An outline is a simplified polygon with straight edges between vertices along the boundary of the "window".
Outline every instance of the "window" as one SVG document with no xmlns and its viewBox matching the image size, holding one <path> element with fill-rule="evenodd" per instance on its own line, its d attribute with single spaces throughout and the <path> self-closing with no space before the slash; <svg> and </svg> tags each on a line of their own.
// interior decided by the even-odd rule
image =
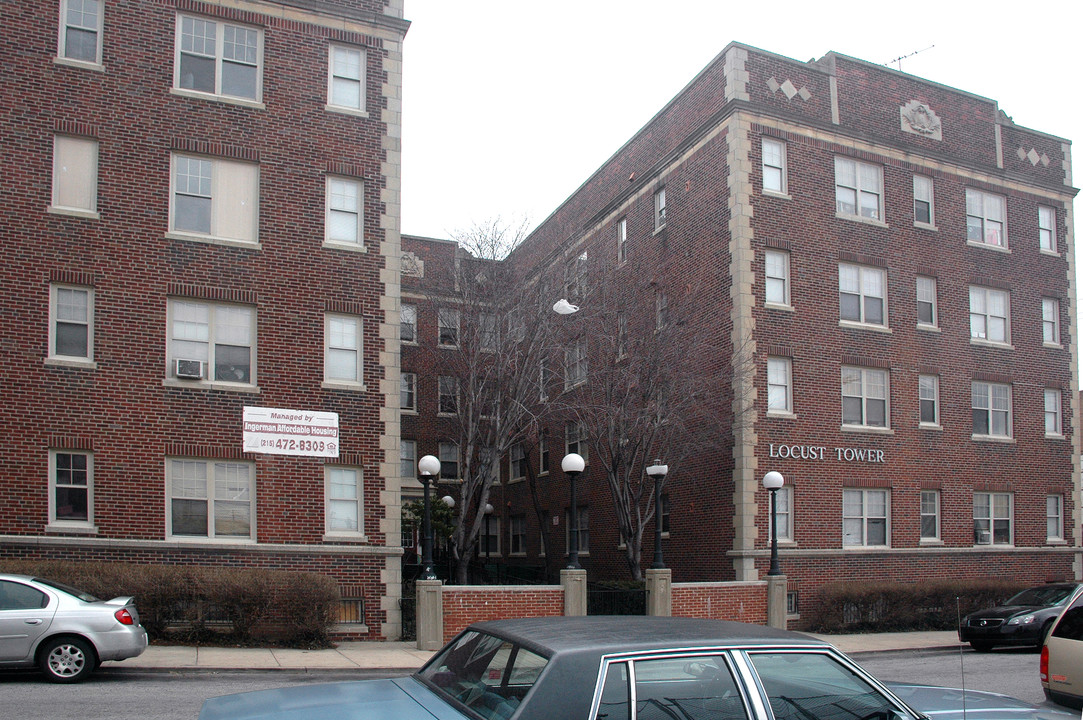
<svg viewBox="0 0 1083 720">
<path fill-rule="evenodd" d="M 587 380 L 587 341 L 584 336 L 575 340 L 565 351 L 565 391 Z"/>
<path fill-rule="evenodd" d="M 60 0 L 60 14 L 58 56 L 65 60 L 101 65 L 102 61 L 101 51 L 102 47 L 101 39 L 103 28 L 103 10 L 101 0 Z"/>
<path fill-rule="evenodd" d="M 785 144 L 779 141 L 765 138 L 762 141 L 762 164 L 763 190 L 781 194 L 787 194 L 787 181 L 785 165 Z"/>
<path fill-rule="evenodd" d="M 623 311 L 619 311 L 617 318 L 617 331 L 616 356 L 618 360 L 627 357 L 627 316 Z"/>
<path fill-rule="evenodd" d="M 840 319 L 844 321 L 886 326 L 885 298 L 886 270 L 879 268 L 842 263 L 839 267 L 839 289 Z"/>
<path fill-rule="evenodd" d="M 1039 242 L 1040 249 L 1044 251 L 1055 253 L 1057 252 L 1056 221 L 1056 212 L 1053 207 L 1039 205 L 1038 210 Z"/>
<path fill-rule="evenodd" d="M 803 718 L 822 720 L 845 720 L 849 718 L 890 718 L 911 713 L 900 713 L 897 705 L 850 667 L 831 654 L 821 652 L 793 651 L 771 651 L 767 652 L 749 652 L 748 656 L 763 686 L 769 706 L 775 710 L 769 714 L 777 720 L 796 720 Z M 728 711 L 721 717 L 743 717 L 743 712 L 738 704 L 736 711 Z"/>
<path fill-rule="evenodd" d="M 883 179 L 881 167 L 841 157 L 835 157 L 836 210 L 839 215 L 861 217 L 880 221 L 883 217 L 882 194 Z"/>
<path fill-rule="evenodd" d="M 527 474 L 527 462 L 526 453 L 522 443 L 516 443 L 510 448 L 509 455 L 509 480 L 521 480 L 525 478 Z"/>
<path fill-rule="evenodd" d="M 262 33 L 256 29 L 192 16 L 178 15 L 175 64 L 175 88 L 223 97 L 249 100 L 259 102 L 261 98 Z"/>
<path fill-rule="evenodd" d="M 173 169 L 172 204 L 170 218 L 170 231 L 250 243 L 258 240 L 258 166 L 251 164 L 177 154 L 173 156 Z"/>
<path fill-rule="evenodd" d="M 417 471 L 417 444 L 415 440 L 405 439 L 400 439 L 400 474 L 403 479 L 415 479 Z"/>
<path fill-rule="evenodd" d="M 1013 541 L 1013 499 L 1011 493 L 975 492 L 973 497 L 974 517 L 974 541 L 976 545 L 1011 545 Z"/>
<path fill-rule="evenodd" d="M 49 358 L 82 361 L 93 361 L 93 330 L 94 294 L 93 289 L 73 286 L 51 285 L 50 293 Z"/>
<path fill-rule="evenodd" d="M 668 536 L 670 529 L 671 507 L 670 499 L 667 493 L 661 496 L 661 505 L 659 510 L 660 516 L 659 514 L 662 533 Z"/>
<path fill-rule="evenodd" d="M 361 246 L 363 238 L 363 184 L 359 180 L 337 177 L 327 177 L 326 182 L 326 199 L 325 242 L 354 246 Z"/>
<path fill-rule="evenodd" d="M 454 415 L 458 413 L 458 385 L 457 378 L 450 376 L 439 376 L 438 381 L 438 392 L 439 396 L 438 413 L 448 415 Z"/>
<path fill-rule="evenodd" d="M 579 422 L 567 422 L 565 425 L 565 454 L 577 453 L 586 461 L 588 457 L 587 453 L 588 449 L 586 441 L 587 437 L 583 427 Z"/>
<path fill-rule="evenodd" d="M 621 218 L 618 222 L 616 228 L 617 238 L 616 236 L 617 248 L 617 261 L 619 265 L 627 260 L 627 218 Z"/>
<path fill-rule="evenodd" d="M 96 215 L 98 156 L 98 141 L 93 139 L 58 135 L 54 137 L 52 190 L 51 209 L 62 212 Z"/>
<path fill-rule="evenodd" d="M 49 605 L 50 599 L 48 595 L 20 582 L 5 580 L 0 580 L 0 611 L 23 610 L 32 610 L 36 612 Z"/>
<path fill-rule="evenodd" d="M 968 242 L 1004 248 L 1006 244 L 1005 221 L 1005 201 L 1003 197 L 968 188 L 966 192 L 967 238 Z"/>
<path fill-rule="evenodd" d="M 768 413 L 793 413 L 792 394 L 792 362 L 790 358 L 776 357 L 769 357 L 767 361 L 768 407 Z"/>
<path fill-rule="evenodd" d="M 662 330 L 669 324 L 669 303 L 667 293 L 660 291 L 656 291 L 655 298 L 655 324 L 656 330 Z"/>
<path fill-rule="evenodd" d="M 509 536 L 510 546 L 509 551 L 511 555 L 525 555 L 526 551 L 525 541 L 526 539 L 526 520 L 525 515 L 515 515 L 509 517 Z"/>
<path fill-rule="evenodd" d="M 886 428 L 889 424 L 888 407 L 888 371 L 854 367 L 842 367 L 842 378 L 843 425 Z"/>
<path fill-rule="evenodd" d="M 1008 292 L 985 287 L 971 286 L 969 291 L 970 301 L 970 326 L 972 339 L 1005 344 L 1010 343 L 1010 329 L 1009 320 L 1010 305 Z"/>
<path fill-rule="evenodd" d="M 343 109 L 361 112 L 365 111 L 365 53 L 361 49 L 332 45 L 329 49 L 328 74 L 328 108 Z"/>
<path fill-rule="evenodd" d="M 360 469 L 325 465 L 326 532 L 330 535 L 362 536 L 363 530 L 362 473 Z"/>
<path fill-rule="evenodd" d="M 414 373 L 407 373 L 405 372 L 400 374 L 400 410 L 408 412 L 417 412 L 417 375 Z"/>
<path fill-rule="evenodd" d="M 937 288 L 935 278 L 924 276 L 916 276 L 916 292 L 917 322 L 918 326 L 931 327 L 936 327 L 938 323 L 937 304 Z"/>
<path fill-rule="evenodd" d="M 169 359 L 168 378 L 178 378 L 177 365 L 180 360 L 198 361 L 204 365 L 203 378 L 224 382 L 255 384 L 255 365 L 256 311 L 252 307 L 185 300 L 169 300 Z"/>
<path fill-rule="evenodd" d="M 614 720 L 627 720 L 632 716 L 627 710 L 630 698 L 634 698 L 635 717 L 640 720 L 656 720 L 664 718 L 679 718 L 683 720 L 703 720 L 707 718 L 750 718 L 740 700 L 741 691 L 723 653 L 669 658 L 636 659 L 633 664 L 634 692 L 629 694 L 622 666 L 610 665 L 606 683 L 610 688 L 609 697 L 603 689 L 602 703 L 606 706 L 596 717 Z"/>
<path fill-rule="evenodd" d="M 1044 418 L 1045 434 L 1048 436 L 1062 436 L 1061 391 L 1057 389 L 1047 388 L 1044 391 Z"/>
<path fill-rule="evenodd" d="M 254 539 L 253 466 L 247 463 L 209 460 L 169 459 L 167 463 L 167 480 L 169 491 L 169 535 L 173 537 L 236 538 Z"/>
<path fill-rule="evenodd" d="M 768 249 L 765 253 L 765 303 L 775 305 L 790 306 L 790 256 L 788 252 Z"/>
<path fill-rule="evenodd" d="M 93 526 L 94 517 L 93 486 L 93 459 L 90 453 L 85 452 L 56 450 L 49 453 L 49 523 L 70 524 L 89 528 Z"/>
<path fill-rule="evenodd" d="M 779 541 L 788 542 L 793 542 L 792 513 L 792 486 L 786 485 L 775 491 L 776 511 L 778 522 L 778 537 Z M 768 513 L 768 538 L 770 537 L 771 527 L 770 529 L 771 522 L 770 513 Z"/>
<path fill-rule="evenodd" d="M 566 265 L 565 270 L 564 286 L 567 297 L 572 298 L 582 298 L 585 294 L 588 288 L 588 275 L 589 271 L 588 258 L 588 254 L 584 252 Z"/>
<path fill-rule="evenodd" d="M 460 466 L 460 459 L 459 446 L 453 442 L 441 442 L 439 445 L 439 459 L 441 463 L 441 478 L 446 479 L 459 479 L 460 475 L 459 464 Z"/>
<path fill-rule="evenodd" d="M 864 490 L 848 489 L 843 491 L 843 546 L 887 546 L 889 537 L 889 495 L 887 490 Z"/>
<path fill-rule="evenodd" d="M 1060 313 L 1059 300 L 1052 298 L 1042 298 L 1042 314 L 1043 344 L 1060 346 Z"/>
<path fill-rule="evenodd" d="M 1063 499 L 1061 495 L 1051 494 L 1046 496 L 1047 540 L 1052 541 L 1064 541 L 1063 520 Z"/>
<path fill-rule="evenodd" d="M 665 186 L 654 192 L 654 207 L 655 231 L 659 230 L 665 226 L 667 218 L 666 213 L 666 195 Z"/>
<path fill-rule="evenodd" d="M 442 346 L 453 347 L 458 346 L 459 342 L 460 316 L 458 309 L 444 308 L 438 308 L 438 344 Z"/>
<path fill-rule="evenodd" d="M 589 507 L 583 506 L 578 507 L 578 552 L 581 554 L 589 554 Z M 572 514 L 570 510 L 565 511 L 566 545 L 570 550 L 571 540 L 571 528 L 573 527 Z"/>
<path fill-rule="evenodd" d="M 540 435 L 538 443 L 539 459 L 539 475 L 548 475 L 550 458 L 548 443 L 546 435 Z"/>
<path fill-rule="evenodd" d="M 913 179 L 914 201 L 914 224 L 927 225 L 934 225 L 933 198 L 933 182 L 931 178 L 919 175 L 915 175 Z"/>
<path fill-rule="evenodd" d="M 1011 437 L 1011 389 L 1009 385 L 996 383 L 972 381 L 972 411 L 973 435 L 978 436 L 1007 438 Z"/>
<path fill-rule="evenodd" d="M 325 380 L 331 382 L 362 383 L 362 322 L 360 317 L 328 314 L 325 319 Z"/>
<path fill-rule="evenodd" d="M 479 332 L 480 350 L 487 352 L 494 352 L 497 350 L 499 341 L 498 328 L 499 326 L 497 316 L 491 313 L 481 313 L 478 318 L 479 326 Z"/>
<path fill-rule="evenodd" d="M 919 390 L 920 424 L 927 425 L 939 426 L 939 377 L 934 375 L 920 375 L 918 384 Z"/>
<path fill-rule="evenodd" d="M 410 304 L 404 304 L 400 306 L 400 338 L 403 343 L 417 343 L 417 306 Z"/>
<path fill-rule="evenodd" d="M 920 541 L 936 541 L 940 539 L 940 490 L 921 490 L 920 495 Z"/>
<path fill-rule="evenodd" d="M 494 555 L 499 557 L 501 554 L 501 517 L 495 516 L 495 510 L 486 514 L 482 531 L 479 535 L 478 552 L 486 558 Z M 487 509 L 492 507 L 490 504 Z"/>
</svg>

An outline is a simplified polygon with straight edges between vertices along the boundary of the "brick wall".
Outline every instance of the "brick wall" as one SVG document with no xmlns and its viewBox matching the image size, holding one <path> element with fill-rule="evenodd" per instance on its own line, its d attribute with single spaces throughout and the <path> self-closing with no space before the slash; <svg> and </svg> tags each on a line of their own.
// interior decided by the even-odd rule
<svg viewBox="0 0 1083 720">
<path fill-rule="evenodd" d="M 449 586 L 442 588 L 444 642 L 448 641 L 471 623 L 490 620 L 524 617 L 541 617 L 562 616 L 564 611 L 563 587 L 559 586 Z"/>
<path fill-rule="evenodd" d="M 726 620 L 765 625 L 767 621 L 767 583 L 757 582 L 746 583 L 736 582 L 699 582 L 697 583 L 673 583 L 672 588 L 672 615 L 676 617 L 692 617 L 706 619 Z"/>
</svg>

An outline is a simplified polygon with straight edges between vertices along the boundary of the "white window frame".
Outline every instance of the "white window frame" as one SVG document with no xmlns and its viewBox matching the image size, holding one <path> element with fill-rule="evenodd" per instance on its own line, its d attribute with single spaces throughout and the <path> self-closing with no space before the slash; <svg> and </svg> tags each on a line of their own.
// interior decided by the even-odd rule
<svg viewBox="0 0 1083 720">
<path fill-rule="evenodd" d="M 52 190 L 49 212 L 96 219 L 100 217 L 97 206 L 98 166 L 99 142 L 93 138 L 58 134 L 54 136 L 53 145 Z"/>
<path fill-rule="evenodd" d="M 565 349 L 564 378 L 564 389 L 568 390 L 586 382 L 588 369 L 587 348 L 587 337 L 580 337 L 571 342 Z"/>
<path fill-rule="evenodd" d="M 969 304 L 971 344 L 991 344 L 1003 346 L 1011 346 L 1011 298 L 1008 290 L 973 285 L 969 286 Z M 1004 309 L 1002 315 L 998 312 L 1000 308 Z"/>
<path fill-rule="evenodd" d="M 483 312 L 478 314 L 478 335 L 479 349 L 484 352 L 497 352 L 500 340 L 499 333 L 500 324 L 498 320 L 498 316 L 494 313 Z"/>
<path fill-rule="evenodd" d="M 1006 213 L 1006 201 L 1004 196 L 994 194 L 971 188 L 965 188 L 966 203 L 967 243 L 971 245 L 995 248 L 1004 250 L 1008 248 Z"/>
<path fill-rule="evenodd" d="M 458 378 L 451 376 L 438 376 L 438 415 L 445 416 L 454 416 L 458 414 L 460 402 Z"/>
<path fill-rule="evenodd" d="M 400 375 L 400 407 L 401 411 L 409 413 L 415 413 L 418 411 L 417 400 L 418 396 L 417 389 L 417 374 L 412 372 L 402 372 Z"/>
<path fill-rule="evenodd" d="M 447 441 L 438 443 L 438 458 L 441 463 L 441 471 L 440 478 L 443 480 L 458 480 L 461 473 L 461 455 L 459 446 L 456 442 Z M 454 473 L 445 472 L 444 467 L 445 463 L 454 463 L 455 469 Z"/>
<path fill-rule="evenodd" d="M 658 331 L 665 329 L 669 323 L 669 301 L 668 296 L 664 291 L 656 290 L 655 295 L 655 330 Z"/>
<path fill-rule="evenodd" d="M 502 558 L 502 520 L 495 507 L 492 512 L 483 517 L 481 530 L 478 535 L 478 558 L 483 561 L 489 558 Z"/>
<path fill-rule="evenodd" d="M 765 287 L 765 306 L 792 309 L 791 298 L 791 259 L 788 251 L 774 249 L 766 249 L 764 259 Z"/>
<path fill-rule="evenodd" d="M 168 383 L 189 385 L 197 382 L 206 386 L 245 387 L 257 386 L 257 309 L 252 306 L 229 303 L 222 303 L 190 298 L 169 298 L 167 308 L 167 359 L 166 377 Z M 249 380 L 215 380 L 217 367 L 216 348 L 221 347 L 249 347 Z M 242 311 L 248 314 L 247 345 L 227 342 L 228 338 L 218 339 L 220 329 L 224 334 L 230 327 L 226 313 L 235 313 Z M 205 377 L 198 381 L 177 378 L 174 359 L 202 360 L 205 366 Z M 177 311 L 182 306 L 193 309 L 206 308 L 206 322 L 202 323 L 197 320 L 179 320 Z M 189 354 L 190 350 L 178 350 L 177 345 L 184 342 L 206 345 L 205 352 Z M 207 327 L 206 333 L 199 333 L 198 328 L 201 324 Z M 175 323 L 186 323 L 180 327 Z"/>
<path fill-rule="evenodd" d="M 102 69 L 104 14 L 105 0 L 61 0 L 58 28 L 58 37 L 57 62 L 95 69 Z M 69 56 L 69 40 L 68 29 L 78 33 L 94 34 L 95 50 L 93 59 L 78 58 Z M 97 10 L 92 24 L 88 24 L 85 11 L 86 5 L 94 5 Z"/>
<path fill-rule="evenodd" d="M 365 539 L 364 494 L 364 476 L 361 468 L 341 465 L 324 465 L 325 495 L 325 537 L 333 538 Z M 348 509 L 355 513 L 356 527 L 352 528 L 336 527 L 336 508 Z M 343 494 L 342 488 L 347 494 L 352 485 L 342 482 L 336 482 L 336 479 L 348 479 L 350 476 L 353 480 L 352 487 L 353 495 Z"/>
<path fill-rule="evenodd" d="M 359 316 L 330 313 L 326 313 L 324 327 L 324 386 L 344 386 L 355 389 L 364 389 L 363 320 Z M 333 370 L 332 355 L 346 356 L 352 353 L 352 377 L 340 377 L 332 374 Z M 348 331 L 352 327 L 352 339 Z"/>
<path fill-rule="evenodd" d="M 521 481 L 525 479 L 527 474 L 527 460 L 525 448 L 521 442 L 512 445 L 509 450 L 508 461 L 508 474 L 509 482 Z"/>
<path fill-rule="evenodd" d="M 336 44 L 330 44 L 328 50 L 327 102 L 326 109 L 331 111 L 344 112 L 368 118 L 366 108 L 366 86 L 367 54 L 365 50 L 359 47 Z M 357 95 L 356 102 L 336 102 L 335 86 L 356 88 Z M 356 63 L 351 61 L 356 57 Z"/>
<path fill-rule="evenodd" d="M 1045 205 L 1038 205 L 1038 212 L 1039 247 L 1042 252 L 1054 254 L 1059 254 L 1056 230 L 1056 210 L 1054 207 Z"/>
<path fill-rule="evenodd" d="M 589 556 L 590 552 L 589 542 L 590 538 L 589 531 L 589 505 L 579 505 L 577 518 L 579 527 L 577 550 L 579 556 Z M 572 513 L 570 507 L 565 509 L 565 556 L 569 553 L 571 546 Z"/>
<path fill-rule="evenodd" d="M 886 430 L 891 428 L 890 407 L 890 372 L 884 369 L 849 366 L 843 366 L 841 370 L 842 424 L 842 428 Z M 860 422 L 846 422 L 846 402 L 847 398 L 860 400 L 861 413 Z M 884 424 L 869 424 L 869 407 L 871 402 L 884 402 Z M 883 387 L 882 396 L 873 394 L 878 387 Z M 854 390 L 859 391 L 855 395 Z"/>
<path fill-rule="evenodd" d="M 48 360 L 55 362 L 82 365 L 94 365 L 94 289 L 90 287 L 64 284 L 51 284 L 50 289 Z M 60 326 L 65 324 L 86 328 L 86 355 L 64 355 L 57 351 L 57 337 Z M 84 317 L 68 316 L 73 314 L 68 308 L 71 304 L 62 304 L 62 296 L 68 293 L 84 293 L 86 300 Z"/>
<path fill-rule="evenodd" d="M 461 322 L 460 313 L 457 308 L 437 307 L 437 314 L 438 325 L 437 330 L 437 343 L 439 347 L 450 348 L 457 348 L 461 340 Z M 454 342 L 445 342 L 445 333 Z M 449 336 L 453 335 L 453 339 Z"/>
<path fill-rule="evenodd" d="M 1009 384 L 980 381 L 972 381 L 972 398 L 971 402 L 972 416 L 972 439 L 1009 439 L 1013 438 L 1012 405 L 1012 388 Z M 988 433 L 977 433 L 977 423 L 973 420 L 978 412 L 986 416 L 985 423 Z M 1005 432 L 994 432 L 997 425 L 1003 425 Z"/>
<path fill-rule="evenodd" d="M 918 227 L 935 229 L 934 182 L 931 177 L 914 174 L 913 179 L 914 211 L 914 225 Z M 926 222 L 918 219 L 920 205 L 927 205 L 929 218 Z"/>
<path fill-rule="evenodd" d="M 260 172 L 257 164 L 184 153 L 173 153 L 171 160 L 170 182 L 169 237 L 247 247 L 258 246 L 259 234 L 259 216 Z M 194 227 L 178 227 L 178 222 L 182 222 L 182 214 L 178 210 L 178 200 L 192 198 L 209 204 L 207 231 Z"/>
<path fill-rule="evenodd" d="M 1056 543 L 1064 542 L 1065 538 L 1064 529 L 1064 510 L 1063 495 L 1050 493 L 1046 497 L 1047 542 Z"/>
<path fill-rule="evenodd" d="M 653 193 L 654 220 L 654 229 L 656 233 L 665 227 L 667 221 L 666 196 L 666 188 L 663 186 Z"/>
<path fill-rule="evenodd" d="M 525 514 L 509 515 L 509 556 L 526 556 L 526 518 Z"/>
<path fill-rule="evenodd" d="M 584 427 L 581 423 L 574 421 L 569 421 L 565 423 L 565 455 L 572 453 L 578 454 L 583 458 L 585 462 L 588 460 L 588 454 L 587 439 Z"/>
<path fill-rule="evenodd" d="M 937 283 L 936 278 L 922 275 L 918 275 L 915 282 L 916 292 L 917 327 L 923 329 L 933 329 L 938 328 Z M 930 310 L 931 322 L 924 322 L 921 317 L 921 308 L 923 304 L 928 306 Z"/>
<path fill-rule="evenodd" d="M 1005 546 L 1014 546 L 1014 497 L 1012 493 L 994 492 L 981 492 L 976 491 L 973 496 L 974 518 L 974 545 Z M 1003 539 L 1005 522 L 1007 531 L 1007 539 Z M 1000 538 L 998 542 L 998 523 L 1002 525 L 999 531 Z M 989 536 L 986 541 L 985 532 Z"/>
<path fill-rule="evenodd" d="M 792 358 L 772 356 L 767 358 L 766 378 L 767 384 L 767 414 L 792 416 L 793 412 L 793 399 Z"/>
<path fill-rule="evenodd" d="M 49 450 L 48 463 L 48 528 L 70 531 L 96 532 L 94 508 L 94 470 L 93 453 L 85 450 L 58 449 Z M 71 488 L 75 490 L 84 490 L 86 494 L 87 518 L 83 520 L 58 517 L 59 506 L 58 495 L 61 488 Z M 59 456 L 80 456 L 85 458 L 85 470 L 69 466 L 71 462 L 61 464 Z M 65 474 L 65 481 L 61 482 L 61 474 Z M 83 475 L 81 484 L 79 480 L 79 474 Z"/>
<path fill-rule="evenodd" d="M 176 541 L 251 543 L 256 540 L 256 488 L 254 463 L 221 459 L 174 457 L 166 457 L 166 530 L 168 539 Z M 205 502 L 207 507 L 207 534 L 190 534 L 176 533 L 174 526 L 174 501 L 184 501 Z M 220 534 L 216 526 L 216 506 L 221 503 L 246 504 L 248 511 L 247 523 L 249 531 L 247 535 Z M 177 471 L 183 467 L 204 465 L 205 486 L 202 498 L 197 492 L 182 493 L 176 486 L 179 481 Z M 223 490 L 231 491 L 227 484 L 228 473 L 245 469 L 247 488 L 234 488 L 240 494 L 230 498 L 217 498 L 219 486 L 227 485 Z M 225 477 L 219 479 L 219 473 L 226 473 Z"/>
<path fill-rule="evenodd" d="M 922 374 L 919 378 L 918 386 L 919 390 L 919 426 L 930 427 L 940 427 L 940 419 L 939 376 Z M 933 420 L 925 420 L 924 409 L 927 403 L 932 403 Z"/>
<path fill-rule="evenodd" d="M 765 193 L 787 197 L 788 189 L 786 166 L 786 143 L 776 139 L 763 137 L 761 141 L 761 165 L 762 189 Z M 774 187 L 775 181 L 777 177 L 777 187 Z"/>
<path fill-rule="evenodd" d="M 836 217 L 884 223 L 883 167 L 836 155 L 835 164 Z M 846 209 L 851 203 L 843 197 L 852 195 L 853 211 Z M 869 199 L 875 200 L 875 211 L 870 210 Z"/>
<path fill-rule="evenodd" d="M 417 315 L 418 309 L 416 305 L 404 303 L 400 307 L 400 341 L 405 344 L 416 345 L 418 341 L 418 332 Z M 407 338 L 407 333 L 402 330 L 409 327 L 412 331 Z"/>
<path fill-rule="evenodd" d="M 1046 437 L 1063 437 L 1062 408 L 1062 394 L 1060 389 L 1054 388 L 1044 388 L 1043 395 L 1043 399 L 1044 413 L 1043 411 L 1045 434 Z"/>
<path fill-rule="evenodd" d="M 364 250 L 364 183 L 356 178 L 327 175 L 325 185 L 325 245 L 353 249 Z M 349 228 L 348 232 L 336 237 L 337 231 Z"/>
<path fill-rule="evenodd" d="M 416 480 L 417 474 L 417 441 L 412 439 L 406 439 L 400 438 L 400 475 L 404 479 Z"/>
<path fill-rule="evenodd" d="M 839 263 L 839 310 L 840 324 L 855 325 L 878 328 L 888 328 L 887 273 L 885 268 L 847 263 Z M 844 317 L 842 304 L 844 296 L 856 298 L 858 305 L 857 319 Z M 867 303 L 871 300 L 879 300 L 882 322 L 869 320 Z M 874 287 L 878 281 L 879 288 Z M 879 295 L 875 294 L 879 290 Z"/>
<path fill-rule="evenodd" d="M 843 548 L 868 547 L 891 547 L 891 492 L 886 489 L 868 489 L 847 488 L 843 490 Z M 872 523 L 883 523 L 884 543 L 869 543 L 869 530 Z M 870 499 L 875 495 L 881 496 L 883 500 L 883 514 L 872 514 Z M 855 542 L 852 529 L 848 537 L 847 526 L 854 528 L 856 523 L 860 523 L 860 538 Z M 856 514 L 848 509 L 848 497 L 852 506 L 856 497 L 860 499 L 860 509 Z"/>
<path fill-rule="evenodd" d="M 1060 301 L 1056 298 L 1043 297 L 1041 300 L 1042 304 L 1042 314 L 1043 344 L 1052 347 L 1061 347 L 1060 317 Z"/>
<path fill-rule="evenodd" d="M 775 491 L 776 497 L 776 512 L 779 519 L 778 528 L 778 542 L 783 543 L 794 543 L 793 528 L 793 488 L 789 485 L 785 485 Z M 768 498 L 767 514 L 768 518 L 767 538 L 771 537 L 772 525 L 774 521 L 770 512 L 770 499 Z"/>
<path fill-rule="evenodd" d="M 919 496 L 919 542 L 926 543 L 934 543 L 941 541 L 941 494 L 939 490 L 933 489 L 922 489 Z M 930 535 L 925 533 L 925 522 L 927 518 L 931 518 L 934 532 Z"/>
<path fill-rule="evenodd" d="M 627 261 L 627 242 L 628 238 L 627 231 L 627 217 L 623 217 L 618 220 L 616 227 L 617 259 L 618 265 Z"/>
<path fill-rule="evenodd" d="M 617 318 L 616 360 L 624 359 L 627 355 L 628 345 L 628 326 L 626 314 L 622 311 L 618 311 Z"/>
<path fill-rule="evenodd" d="M 174 61 L 173 93 L 222 100 L 235 103 L 262 107 L 262 86 L 264 63 L 264 34 L 261 29 L 238 23 L 228 22 L 191 14 L 177 13 Z M 203 90 L 192 87 L 182 87 L 182 55 L 214 60 L 214 90 Z M 235 65 L 255 68 L 255 76 L 253 96 L 227 94 L 223 89 L 224 66 L 228 63 Z M 184 25 L 187 20 L 193 24 L 206 23 L 215 26 L 215 46 L 213 56 L 184 47 Z M 235 32 L 254 33 L 256 41 L 254 64 L 249 62 L 247 57 L 242 61 L 233 58 L 225 59 L 227 27 Z"/>
<path fill-rule="evenodd" d="M 546 435 L 540 434 L 538 442 L 539 468 L 538 476 L 548 475 L 549 471 L 549 465 L 550 457 Z"/>
</svg>

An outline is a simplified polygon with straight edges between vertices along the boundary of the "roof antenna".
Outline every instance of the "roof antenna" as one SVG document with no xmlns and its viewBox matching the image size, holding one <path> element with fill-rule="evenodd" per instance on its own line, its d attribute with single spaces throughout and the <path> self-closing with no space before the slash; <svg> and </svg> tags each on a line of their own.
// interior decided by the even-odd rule
<svg viewBox="0 0 1083 720">
<path fill-rule="evenodd" d="M 895 63 L 897 64 L 897 68 L 900 72 L 902 69 L 902 60 L 911 57 L 935 47 L 935 45 L 931 45 L 927 47 L 893 59 L 883 64 L 888 65 Z"/>
<path fill-rule="evenodd" d="M 967 699 L 963 650 L 962 644 L 960 641 L 959 648 L 961 680 L 962 702 L 963 719 L 966 720 L 967 712 L 966 699 Z M 957 627 L 961 627 L 961 618 L 960 597 L 956 596 L 957 612 Z"/>
</svg>

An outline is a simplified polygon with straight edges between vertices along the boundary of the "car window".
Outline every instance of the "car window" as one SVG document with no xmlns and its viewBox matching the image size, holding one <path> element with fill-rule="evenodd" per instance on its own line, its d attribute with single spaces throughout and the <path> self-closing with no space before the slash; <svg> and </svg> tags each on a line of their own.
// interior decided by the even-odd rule
<svg viewBox="0 0 1083 720">
<path fill-rule="evenodd" d="M 628 662 L 621 662 L 608 665 L 602 691 L 596 719 L 601 720 L 630 720 L 630 688 L 628 676 Z"/>
<path fill-rule="evenodd" d="M 15 581 L 0 581 L 0 610 L 15 610 L 38 609 L 47 607 L 49 603 L 49 597 L 44 593 L 30 586 Z"/>
<path fill-rule="evenodd" d="M 633 661 L 635 683 L 635 720 L 670 720 L 675 717 L 684 720 L 743 720 L 748 717 L 745 705 L 725 658 L 720 655 L 703 655 Z"/>
<path fill-rule="evenodd" d="M 500 720 L 513 714 L 548 662 L 546 658 L 498 637 L 471 631 L 446 648 L 420 672 L 419 676 L 446 697 L 470 709 L 487 720 Z"/>
<path fill-rule="evenodd" d="M 838 660 L 825 653 L 793 652 L 748 653 L 767 695 L 776 720 L 892 720 L 905 717 L 890 699 Z"/>
<path fill-rule="evenodd" d="M 42 578 L 35 578 L 35 582 L 37 582 L 73 596 L 85 602 L 99 602 L 100 600 L 96 597 L 71 586 L 55 581 Z"/>
<path fill-rule="evenodd" d="M 1083 594 L 1080 594 L 1072 605 L 1064 613 L 1051 634 L 1055 637 L 1083 641 Z"/>
<path fill-rule="evenodd" d="M 1004 605 L 1018 605 L 1047 606 L 1059 604 L 1067 599 L 1076 588 L 1073 586 L 1052 586 L 1032 588 L 1021 592 L 1006 601 Z"/>
</svg>

